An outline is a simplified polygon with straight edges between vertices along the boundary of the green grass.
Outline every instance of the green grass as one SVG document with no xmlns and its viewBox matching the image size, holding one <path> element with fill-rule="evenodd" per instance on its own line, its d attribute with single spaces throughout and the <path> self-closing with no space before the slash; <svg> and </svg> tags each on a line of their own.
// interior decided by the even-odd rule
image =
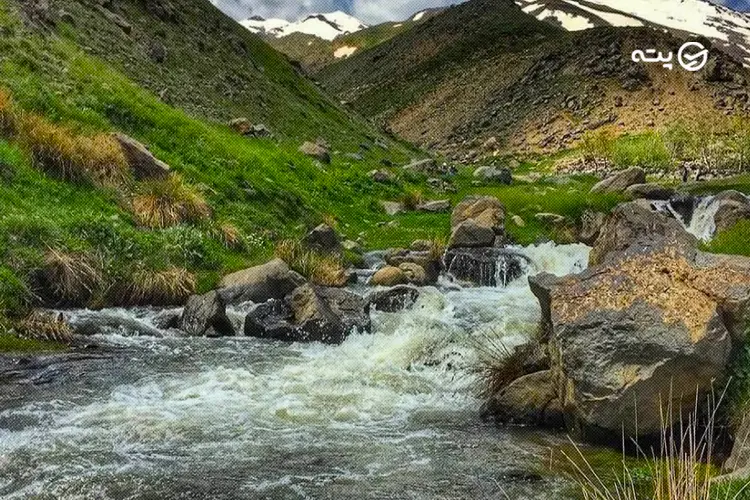
<svg viewBox="0 0 750 500">
<path fill-rule="evenodd" d="M 33 340 L 23 339 L 15 336 L 9 333 L 4 333 L 0 332 L 0 354 L 22 354 L 52 352 L 60 352 L 69 348 L 65 345 L 54 342 Z"/>
<path fill-rule="evenodd" d="M 704 245 L 704 249 L 712 253 L 750 256 L 750 220 L 745 220 L 740 222 L 732 228 L 720 233 L 710 242 Z"/>
</svg>

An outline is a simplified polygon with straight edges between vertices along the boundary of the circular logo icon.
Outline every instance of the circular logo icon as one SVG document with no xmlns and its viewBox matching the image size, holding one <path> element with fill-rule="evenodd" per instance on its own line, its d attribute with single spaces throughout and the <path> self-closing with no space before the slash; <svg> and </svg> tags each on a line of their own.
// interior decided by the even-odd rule
<svg viewBox="0 0 750 500">
<path fill-rule="evenodd" d="M 696 72 L 702 69 L 708 63 L 709 52 L 700 42 L 686 42 L 680 49 L 678 55 L 679 64 L 687 71 Z"/>
</svg>

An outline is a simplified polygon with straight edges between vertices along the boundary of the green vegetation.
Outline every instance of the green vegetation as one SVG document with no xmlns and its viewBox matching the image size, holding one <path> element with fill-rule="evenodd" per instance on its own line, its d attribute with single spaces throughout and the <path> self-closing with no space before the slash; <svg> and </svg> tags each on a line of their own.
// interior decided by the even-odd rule
<svg viewBox="0 0 750 500">
<path fill-rule="evenodd" d="M 19 354 L 30 353 L 53 352 L 58 352 L 67 349 L 65 345 L 57 342 L 33 340 L 21 338 L 9 333 L 0 332 L 0 353 L 8 353 Z"/>
<path fill-rule="evenodd" d="M 712 253 L 750 256 L 750 227 L 750 221 L 745 220 L 740 222 L 732 228 L 718 234 L 715 237 L 712 241 L 704 245 L 704 249 Z"/>
</svg>

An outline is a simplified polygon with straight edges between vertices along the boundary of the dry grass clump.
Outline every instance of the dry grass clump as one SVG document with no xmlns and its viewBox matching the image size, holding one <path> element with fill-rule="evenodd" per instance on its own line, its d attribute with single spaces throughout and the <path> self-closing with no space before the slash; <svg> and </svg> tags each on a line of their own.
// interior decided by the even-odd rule
<svg viewBox="0 0 750 500">
<path fill-rule="evenodd" d="M 293 240 L 285 240 L 278 244 L 275 251 L 276 256 L 287 263 L 292 269 L 311 280 L 315 284 L 323 286 L 340 287 L 347 283 L 348 279 L 345 267 L 340 257 L 333 255 L 322 255 L 316 252 L 305 249 L 301 243 Z"/>
<path fill-rule="evenodd" d="M 73 331 L 64 319 L 63 314 L 47 311 L 35 311 L 22 320 L 16 323 L 15 330 L 20 337 L 31 340 L 44 341 L 52 341 L 62 343 L 71 343 L 73 339 Z"/>
<path fill-rule="evenodd" d="M 14 107 L 10 95 L 0 88 L 0 136 L 4 136 L 7 137 L 15 134 L 17 120 Z"/>
<path fill-rule="evenodd" d="M 542 347 L 535 342 L 513 349 L 509 349 L 498 336 L 490 333 L 484 333 L 475 342 L 475 348 L 479 355 L 479 377 L 478 394 L 480 398 L 489 400 L 514 381 L 534 371 L 545 368 L 544 366 L 535 366 L 537 357 L 542 360 L 541 351 Z"/>
<path fill-rule="evenodd" d="M 416 210 L 419 205 L 423 203 L 423 194 L 419 191 L 408 191 L 403 194 L 400 200 L 405 209 L 411 211 Z"/>
<path fill-rule="evenodd" d="M 80 253 L 68 253 L 50 248 L 44 258 L 42 274 L 46 291 L 50 293 L 58 303 L 69 305 L 82 305 L 88 302 L 95 293 L 103 290 L 105 282 L 101 270 L 103 266 L 99 258 Z"/>
<path fill-rule="evenodd" d="M 430 260 L 436 262 L 442 262 L 448 247 L 447 242 L 445 238 L 438 237 L 434 237 L 431 241 L 430 252 Z"/>
<path fill-rule="evenodd" d="M 211 209 L 203 197 L 196 189 L 184 182 L 181 176 L 172 173 L 167 179 L 146 182 L 141 185 L 132 202 L 132 209 L 136 219 L 144 227 L 155 229 L 162 229 L 188 222 L 197 222 L 211 217 Z"/>
<path fill-rule="evenodd" d="M 230 223 L 221 223 L 216 230 L 216 235 L 218 238 L 227 249 L 241 249 L 244 244 L 241 231 L 234 225 Z"/>
<path fill-rule="evenodd" d="M 182 268 L 174 267 L 159 271 L 145 269 L 139 269 L 131 274 L 129 282 L 116 302 L 128 305 L 143 305 L 166 306 L 183 304 L 190 296 L 194 294 L 197 286 L 196 278 L 193 274 Z"/>
</svg>

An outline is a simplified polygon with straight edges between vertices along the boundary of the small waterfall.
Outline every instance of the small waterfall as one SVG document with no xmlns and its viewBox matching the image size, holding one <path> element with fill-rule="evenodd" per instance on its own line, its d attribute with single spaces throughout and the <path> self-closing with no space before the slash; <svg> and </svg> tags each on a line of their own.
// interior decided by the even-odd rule
<svg viewBox="0 0 750 500">
<path fill-rule="evenodd" d="M 477 249 L 463 248 L 448 251 L 445 257 L 445 266 L 449 275 L 459 282 L 464 282 L 483 287 L 504 287 L 524 275 L 529 266 L 529 262 L 527 257 L 511 249 L 497 248 L 481 248 Z"/>
<path fill-rule="evenodd" d="M 721 205 L 721 200 L 714 197 L 706 197 L 699 202 L 690 221 L 686 226 L 686 230 L 695 236 L 700 240 L 706 242 L 710 241 L 714 237 L 716 229 L 715 217 Z"/>
</svg>

